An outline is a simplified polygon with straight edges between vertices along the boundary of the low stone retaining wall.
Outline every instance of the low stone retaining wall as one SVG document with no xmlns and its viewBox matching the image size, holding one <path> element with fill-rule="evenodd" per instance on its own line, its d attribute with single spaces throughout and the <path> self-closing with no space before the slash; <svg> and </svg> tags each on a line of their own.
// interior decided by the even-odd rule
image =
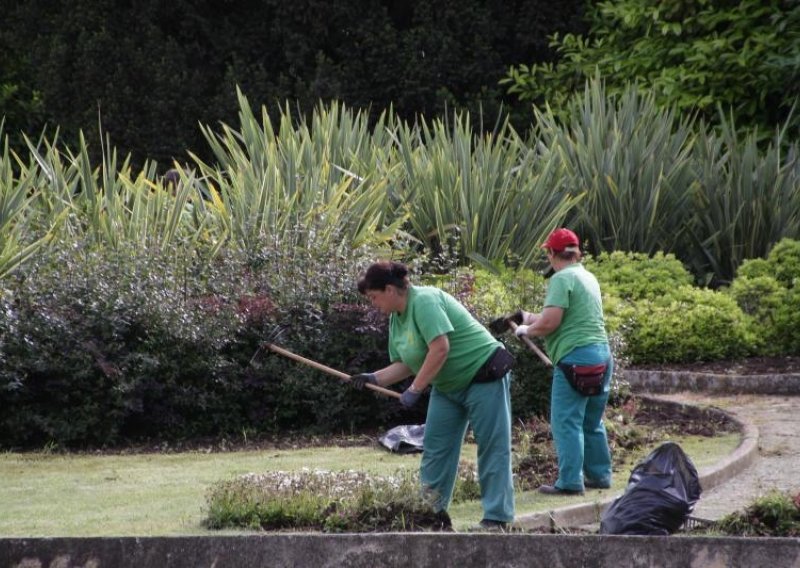
<svg viewBox="0 0 800 568">
<path fill-rule="evenodd" d="M 800 539 L 600 536 L 390 533 L 333 535 L 290 534 L 255 536 L 205 537 L 0 539 L 0 566 L 11 568 L 51 567 L 56 568 L 184 568 L 317 567 L 410 567 L 425 566 L 470 568 L 486 566 L 567 568 L 612 566 L 616 568 L 639 567 L 709 567 L 800 566 Z"/>
<path fill-rule="evenodd" d="M 724 375 L 678 371 L 654 370 L 624 370 L 624 377 L 629 383 L 633 392 L 668 393 L 684 391 L 711 394 L 800 395 L 800 374 L 768 375 L 752 375 L 748 376 L 732 375 Z"/>
</svg>

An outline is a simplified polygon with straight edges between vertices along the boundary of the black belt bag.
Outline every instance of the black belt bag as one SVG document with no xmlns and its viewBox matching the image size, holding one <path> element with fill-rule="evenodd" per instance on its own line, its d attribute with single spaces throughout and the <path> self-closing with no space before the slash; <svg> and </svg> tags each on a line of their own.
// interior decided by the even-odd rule
<svg viewBox="0 0 800 568">
<path fill-rule="evenodd" d="M 584 396 L 593 396 L 601 393 L 603 388 L 603 381 L 608 364 L 586 365 L 576 365 L 565 363 L 558 363 L 558 367 L 562 370 L 569 384 L 580 394 Z"/>
<path fill-rule="evenodd" d="M 514 367 L 515 360 L 508 350 L 502 347 L 498 347 L 495 351 L 479 369 L 473 378 L 472 383 L 486 383 L 501 379 Z"/>
</svg>

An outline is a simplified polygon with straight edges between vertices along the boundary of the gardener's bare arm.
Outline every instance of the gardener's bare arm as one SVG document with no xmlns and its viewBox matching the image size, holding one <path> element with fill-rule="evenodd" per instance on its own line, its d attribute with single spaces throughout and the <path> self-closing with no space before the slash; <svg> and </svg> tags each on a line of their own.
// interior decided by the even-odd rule
<svg viewBox="0 0 800 568">
<path fill-rule="evenodd" d="M 389 366 L 375 372 L 376 379 L 379 386 L 389 386 L 405 379 L 413 374 L 410 368 L 405 364 L 399 361 L 390 364 Z"/>
</svg>

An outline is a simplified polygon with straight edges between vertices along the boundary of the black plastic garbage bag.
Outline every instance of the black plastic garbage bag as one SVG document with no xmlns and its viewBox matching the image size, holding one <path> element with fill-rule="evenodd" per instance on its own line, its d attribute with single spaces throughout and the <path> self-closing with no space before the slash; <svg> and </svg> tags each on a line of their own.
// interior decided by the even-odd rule
<svg viewBox="0 0 800 568">
<path fill-rule="evenodd" d="M 379 442 L 388 449 L 393 452 L 405 454 L 423 451 L 423 441 L 425 425 L 402 425 L 392 428 L 379 438 Z"/>
<path fill-rule="evenodd" d="M 665 535 L 674 533 L 678 530 L 692 511 L 702 492 L 696 468 L 680 446 L 672 442 L 666 442 L 655 449 L 642 461 L 634 467 L 624 494 L 613 501 L 601 516 L 600 534 L 651 535 Z"/>
</svg>

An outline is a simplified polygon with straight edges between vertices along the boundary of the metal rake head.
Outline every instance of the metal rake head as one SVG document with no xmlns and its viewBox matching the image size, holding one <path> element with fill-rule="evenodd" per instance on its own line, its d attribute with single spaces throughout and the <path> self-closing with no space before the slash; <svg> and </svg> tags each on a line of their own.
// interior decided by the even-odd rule
<svg viewBox="0 0 800 568">
<path fill-rule="evenodd" d="M 266 335 L 264 339 L 260 343 L 258 347 L 248 363 L 248 367 L 255 367 L 260 366 L 267 357 L 273 353 L 266 346 L 279 341 L 282 337 L 287 327 L 286 325 L 275 325 Z"/>
</svg>

